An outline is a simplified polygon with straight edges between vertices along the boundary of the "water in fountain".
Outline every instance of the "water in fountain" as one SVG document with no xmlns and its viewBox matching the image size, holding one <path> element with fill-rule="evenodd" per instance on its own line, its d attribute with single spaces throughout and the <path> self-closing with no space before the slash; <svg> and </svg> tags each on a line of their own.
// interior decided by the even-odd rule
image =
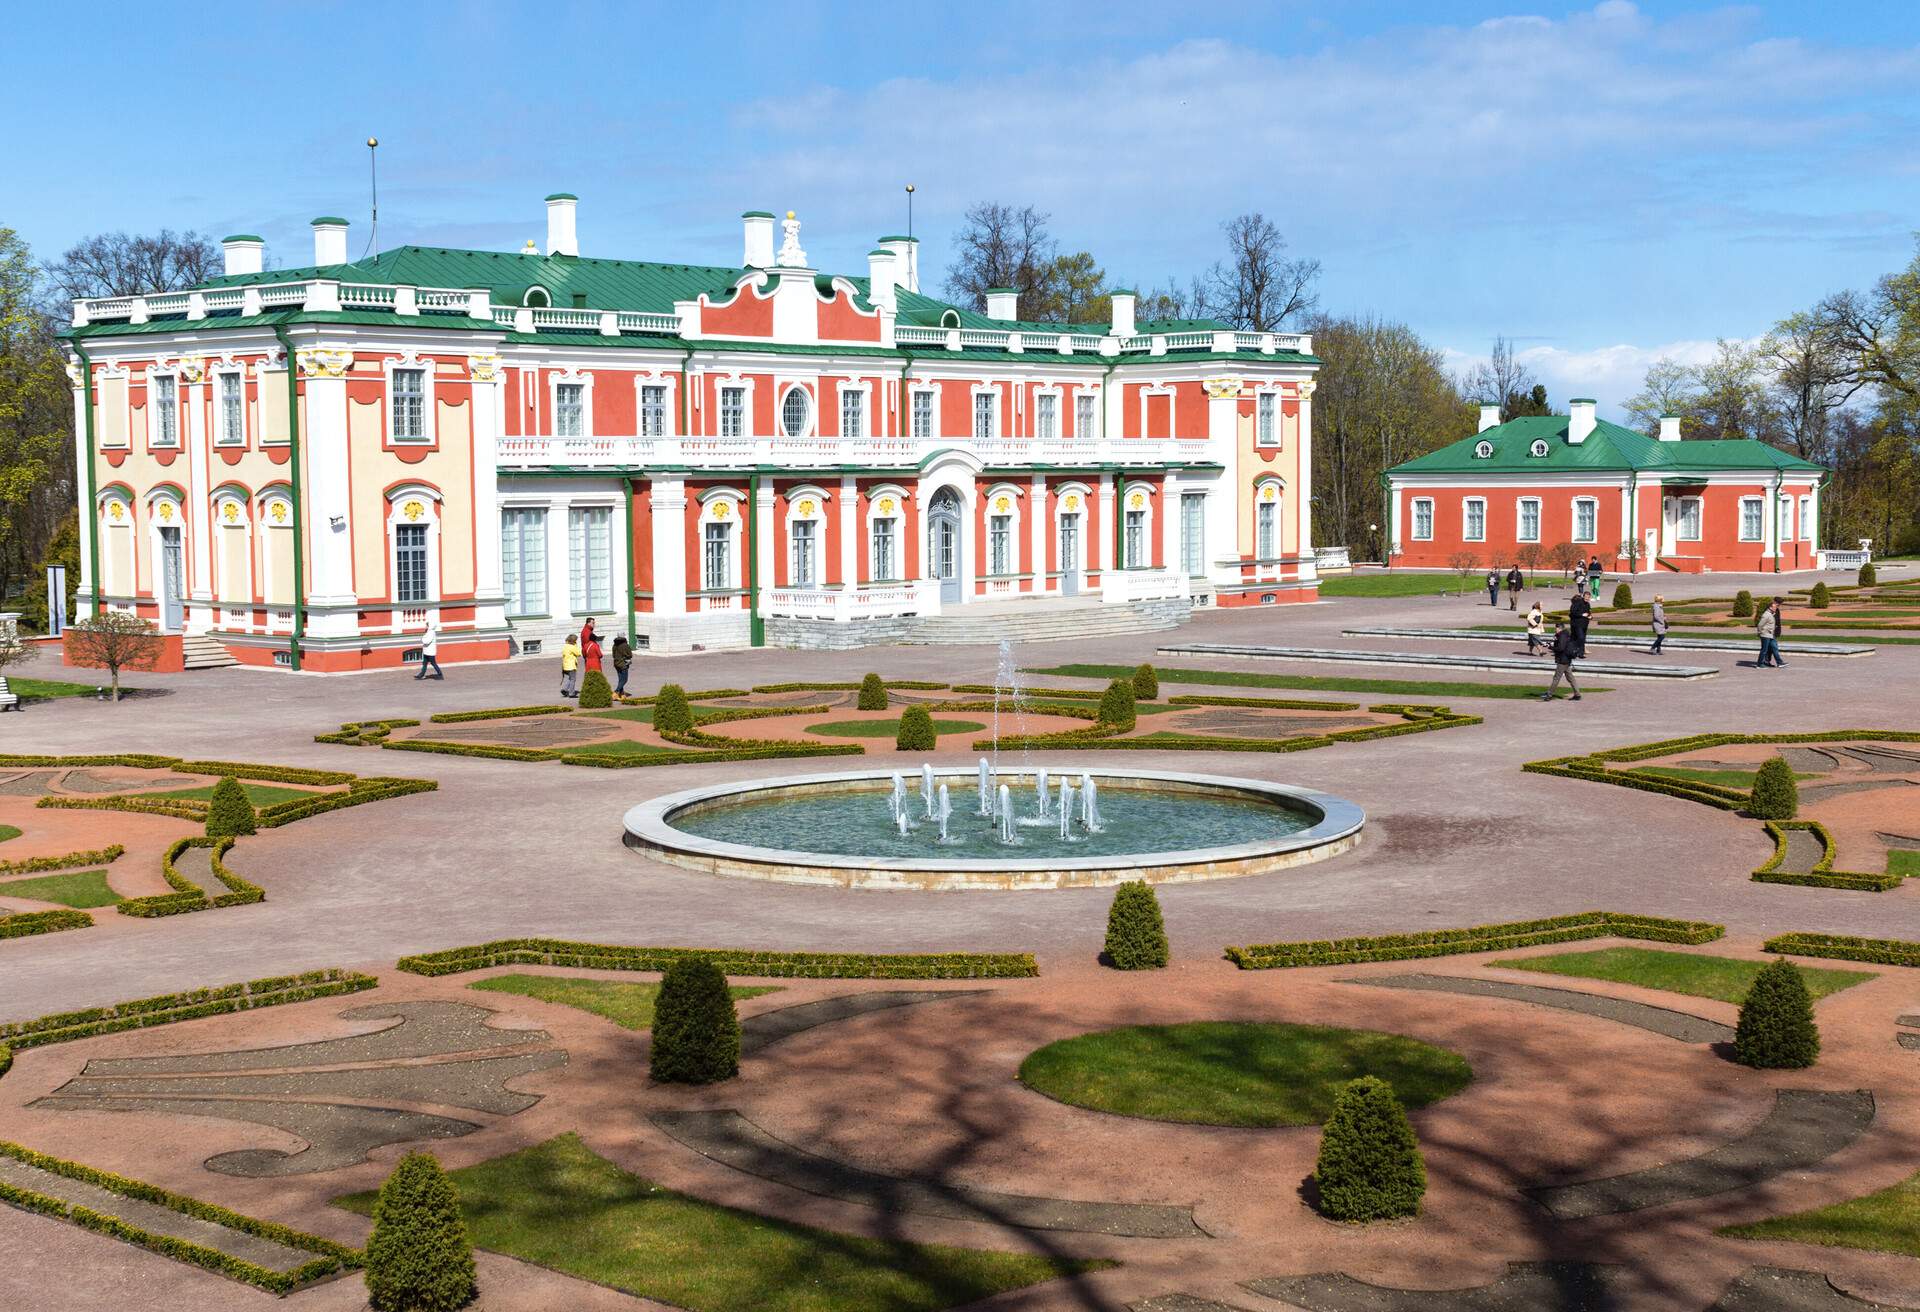
<svg viewBox="0 0 1920 1312">
<path fill-rule="evenodd" d="M 1071 828 L 1072 813 L 1075 791 L 1064 776 L 1059 782 L 1058 817 L 1058 837 L 1064 841 L 1072 841 Z"/>
<path fill-rule="evenodd" d="M 897 822 L 906 815 L 906 787 L 903 777 L 897 772 L 892 775 L 889 803 L 890 813 Z"/>
<path fill-rule="evenodd" d="M 1090 834 L 1100 832 L 1102 826 L 1098 804 L 1096 785 L 1092 776 L 1084 773 L 1081 778 L 1082 810 L 1083 825 Z"/>
<path fill-rule="evenodd" d="M 1040 767 L 1035 770 L 1034 779 L 1037 802 L 1036 817 L 1043 820 L 1050 817 L 1050 799 L 1048 785 L 1048 775 L 1045 767 Z"/>
<path fill-rule="evenodd" d="M 940 842 L 944 844 L 949 842 L 948 831 L 948 823 L 952 813 L 952 804 L 947 784 L 943 783 L 939 784 L 937 818 L 940 829 Z"/>
<path fill-rule="evenodd" d="M 921 793 L 927 819 L 936 818 L 935 779 L 933 768 L 930 763 L 923 763 L 921 774 Z"/>
<path fill-rule="evenodd" d="M 904 806 L 896 815 L 895 820 L 898 833 L 903 838 L 908 836 L 911 826 L 911 820 Z"/>
<path fill-rule="evenodd" d="M 985 818 L 993 815 L 993 804 L 991 784 L 991 768 L 987 757 L 981 757 L 978 764 L 978 814 Z"/>
<path fill-rule="evenodd" d="M 998 808 L 1001 843 L 1011 844 L 1017 841 L 1015 831 L 1015 821 L 1009 786 L 1002 783 L 998 789 Z"/>
</svg>

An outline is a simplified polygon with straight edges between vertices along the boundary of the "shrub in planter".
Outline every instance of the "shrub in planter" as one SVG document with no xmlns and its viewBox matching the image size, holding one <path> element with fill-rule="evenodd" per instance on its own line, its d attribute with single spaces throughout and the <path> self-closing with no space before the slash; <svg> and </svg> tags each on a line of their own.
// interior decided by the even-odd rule
<svg viewBox="0 0 1920 1312">
<path fill-rule="evenodd" d="M 1120 970 L 1161 969 L 1168 964 L 1169 950 L 1161 909 L 1154 889 L 1143 880 L 1119 884 L 1111 904 L 1105 941 L 1105 963 Z"/>
<path fill-rule="evenodd" d="M 863 711 L 873 711 L 889 709 L 889 695 L 879 674 L 870 671 L 863 677 L 859 689 L 856 708 Z"/>
<path fill-rule="evenodd" d="M 689 733 L 693 727 L 692 712 L 684 689 L 679 684 L 665 684 L 658 692 L 654 702 L 652 722 L 655 729 L 662 733 Z"/>
<path fill-rule="evenodd" d="M 1132 686 L 1135 699 L 1143 701 L 1152 701 L 1158 698 L 1160 689 L 1156 671 L 1150 663 L 1143 663 L 1137 667 L 1132 677 Z"/>
<path fill-rule="evenodd" d="M 1792 771 L 1785 759 L 1775 755 L 1764 763 L 1757 772 L 1751 792 L 1748 810 L 1756 818 L 1771 820 L 1793 819 L 1797 811 L 1797 784 Z"/>
<path fill-rule="evenodd" d="M 657 998 L 652 1029 L 651 1078 L 662 1083 L 706 1084 L 732 1078 L 739 1072 L 740 1026 L 725 975 L 713 962 L 698 958 L 685 958 L 672 962 L 665 971 Z"/>
<path fill-rule="evenodd" d="M 1627 583 L 1622 582 L 1616 586 L 1613 594 L 1612 609 L 1630 609 L 1634 604 L 1631 588 Z"/>
<path fill-rule="evenodd" d="M 1732 617 L 1752 617 L 1754 613 L 1754 602 L 1751 592 L 1743 589 L 1736 594 L 1730 613 Z"/>
<path fill-rule="evenodd" d="M 1832 596 L 1831 591 L 1825 581 L 1817 582 L 1810 592 L 1809 603 L 1810 608 L 1819 609 L 1825 609 L 1831 606 Z"/>
<path fill-rule="evenodd" d="M 1352 1081 L 1342 1089 L 1324 1129 L 1316 1167 L 1319 1211 L 1334 1220 L 1361 1222 L 1416 1215 L 1426 1186 L 1424 1165 L 1414 1132 L 1390 1085 L 1368 1075 Z"/>
<path fill-rule="evenodd" d="M 371 1306 L 378 1312 L 450 1312 L 470 1302 L 476 1294 L 474 1259 L 460 1209 L 457 1189 L 431 1153 L 415 1152 L 404 1155 L 382 1187 L 372 1213 L 373 1229 L 365 1250 L 365 1280 Z"/>
<path fill-rule="evenodd" d="M 237 779 L 226 775 L 215 785 L 209 803 L 205 826 L 206 835 L 217 837 L 255 834 L 257 830 L 257 819 L 255 810 Z"/>
<path fill-rule="evenodd" d="M 1860 568 L 1857 578 L 1857 585 L 1861 587 L 1871 587 L 1877 585 L 1877 573 L 1873 562 L 1866 562 Z"/>
<path fill-rule="evenodd" d="M 1741 1006 L 1734 1044 L 1734 1058 L 1738 1063 L 1761 1069 L 1798 1069 L 1812 1066 L 1818 1058 L 1820 1043 L 1811 997 L 1798 969 L 1782 957 L 1762 969 Z"/>
<path fill-rule="evenodd" d="M 1133 686 L 1131 680 L 1115 679 L 1109 685 L 1101 699 L 1098 714 L 1098 724 L 1130 731 L 1138 723 Z"/>
<path fill-rule="evenodd" d="M 900 751 L 930 751 L 936 749 L 937 739 L 933 718 L 925 706 L 914 706 L 906 709 L 901 716 L 895 747 Z"/>
<path fill-rule="evenodd" d="M 605 709 L 611 707 L 613 703 L 612 687 L 604 674 L 597 670 L 589 670 L 582 684 L 578 699 L 578 705 L 584 709 Z"/>
</svg>

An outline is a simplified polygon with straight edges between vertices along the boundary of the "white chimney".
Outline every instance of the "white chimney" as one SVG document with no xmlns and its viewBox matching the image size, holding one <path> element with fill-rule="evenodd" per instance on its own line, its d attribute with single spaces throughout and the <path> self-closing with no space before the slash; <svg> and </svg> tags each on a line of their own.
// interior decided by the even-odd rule
<svg viewBox="0 0 1920 1312">
<path fill-rule="evenodd" d="M 1659 440 L 1663 442 L 1678 442 L 1682 440 L 1681 429 L 1681 420 L 1679 416 L 1669 414 L 1660 416 L 1659 423 Z"/>
<path fill-rule="evenodd" d="M 1484 404 L 1480 405 L 1479 427 L 1477 431 L 1483 432 L 1502 423 L 1501 407 L 1497 404 Z"/>
<path fill-rule="evenodd" d="M 1596 425 L 1596 402 L 1589 398 L 1575 398 L 1570 403 L 1569 442 L 1575 445 L 1581 444 L 1593 431 Z"/>
<path fill-rule="evenodd" d="M 918 240 L 911 237 L 894 235 L 880 238 L 878 245 L 892 251 L 896 257 L 896 285 L 910 292 L 919 293 L 918 270 Z"/>
<path fill-rule="evenodd" d="M 763 211 L 750 211 L 742 214 L 744 237 L 742 266 L 752 268 L 768 268 L 774 264 L 774 227 L 775 217 L 772 213 Z"/>
<path fill-rule="evenodd" d="M 1007 288 L 990 288 L 985 292 L 986 310 L 988 317 L 997 321 L 1013 322 L 1017 320 L 1018 294 L 1016 290 Z"/>
<path fill-rule="evenodd" d="M 883 248 L 877 248 L 869 252 L 869 301 L 883 312 L 893 312 L 897 306 L 895 292 L 897 272 L 897 261 L 894 252 Z"/>
<path fill-rule="evenodd" d="M 568 193 L 556 193 L 546 197 L 547 223 L 546 254 L 551 255 L 578 256 L 579 250 L 577 236 L 576 217 L 578 197 Z"/>
<path fill-rule="evenodd" d="M 226 275 L 258 275 L 263 269 L 264 242 L 260 237 L 250 234 L 239 234 L 223 238 L 222 243 L 224 255 L 224 271 Z"/>
<path fill-rule="evenodd" d="M 317 218 L 312 222 L 314 249 L 314 265 L 320 268 L 348 263 L 348 221 L 338 217 L 328 216 Z"/>
<path fill-rule="evenodd" d="M 1135 331 L 1136 294 L 1130 290 L 1116 290 L 1111 293 L 1111 336 L 1133 336 Z"/>
</svg>

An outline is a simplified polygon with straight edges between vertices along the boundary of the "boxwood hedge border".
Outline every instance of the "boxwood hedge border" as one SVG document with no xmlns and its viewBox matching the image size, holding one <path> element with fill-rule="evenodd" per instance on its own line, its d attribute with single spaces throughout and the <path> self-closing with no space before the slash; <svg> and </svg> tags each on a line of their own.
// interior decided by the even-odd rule
<svg viewBox="0 0 1920 1312">
<path fill-rule="evenodd" d="M 1385 703 L 1366 707 L 1372 713 L 1401 715 L 1402 722 L 1310 735 L 1272 739 L 1161 732 L 1135 737 L 1121 736 L 1127 732 L 1116 726 L 1094 724 L 1085 729 L 1000 738 L 999 747 L 1030 749 L 1208 751 L 1286 753 L 1483 723 L 1481 716 L 1457 713 L 1444 705 Z M 1170 699 L 1169 704 L 1250 707 L 1260 709 L 1359 709 L 1359 704 L 1311 702 L 1256 697 L 1198 696 L 1189 701 L 1183 696 Z M 983 750 L 993 745 L 985 739 L 973 743 L 974 750 Z M 1068 707 L 1050 713 L 1071 714 Z M 937 709 L 960 709 L 943 705 Z"/>
<path fill-rule="evenodd" d="M 1542 919 L 1344 939 L 1272 943 L 1224 949 L 1226 957 L 1242 969 L 1289 968 L 1406 960 L 1511 949 L 1607 937 L 1615 937 L 1694 945 L 1715 941 L 1725 933 L 1723 925 L 1627 913 L 1591 911 Z"/>
<path fill-rule="evenodd" d="M 1920 967 L 1920 942 L 1794 931 L 1766 939 L 1763 951 L 1780 955 L 1835 959 L 1894 966 Z"/>
<path fill-rule="evenodd" d="M 401 957 L 395 967 L 407 973 L 435 977 L 506 965 L 539 965 L 608 970 L 662 972 L 673 962 L 690 958 L 710 961 L 728 976 L 778 978 L 974 979 L 1034 977 L 1040 972 L 1031 953 L 876 954 L 610 945 L 540 938 L 513 938 Z"/>
</svg>

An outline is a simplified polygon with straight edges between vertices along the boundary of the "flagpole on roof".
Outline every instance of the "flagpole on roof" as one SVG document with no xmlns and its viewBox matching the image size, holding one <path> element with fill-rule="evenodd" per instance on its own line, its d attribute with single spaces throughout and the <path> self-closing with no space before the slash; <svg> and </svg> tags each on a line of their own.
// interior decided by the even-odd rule
<svg viewBox="0 0 1920 1312">
<path fill-rule="evenodd" d="M 371 205 L 371 219 L 368 249 L 376 263 L 378 257 L 377 234 L 378 209 L 377 200 L 377 148 L 379 143 L 377 137 L 370 136 L 366 143 L 369 150 Z M 363 252 L 364 259 L 368 252 Z"/>
</svg>

